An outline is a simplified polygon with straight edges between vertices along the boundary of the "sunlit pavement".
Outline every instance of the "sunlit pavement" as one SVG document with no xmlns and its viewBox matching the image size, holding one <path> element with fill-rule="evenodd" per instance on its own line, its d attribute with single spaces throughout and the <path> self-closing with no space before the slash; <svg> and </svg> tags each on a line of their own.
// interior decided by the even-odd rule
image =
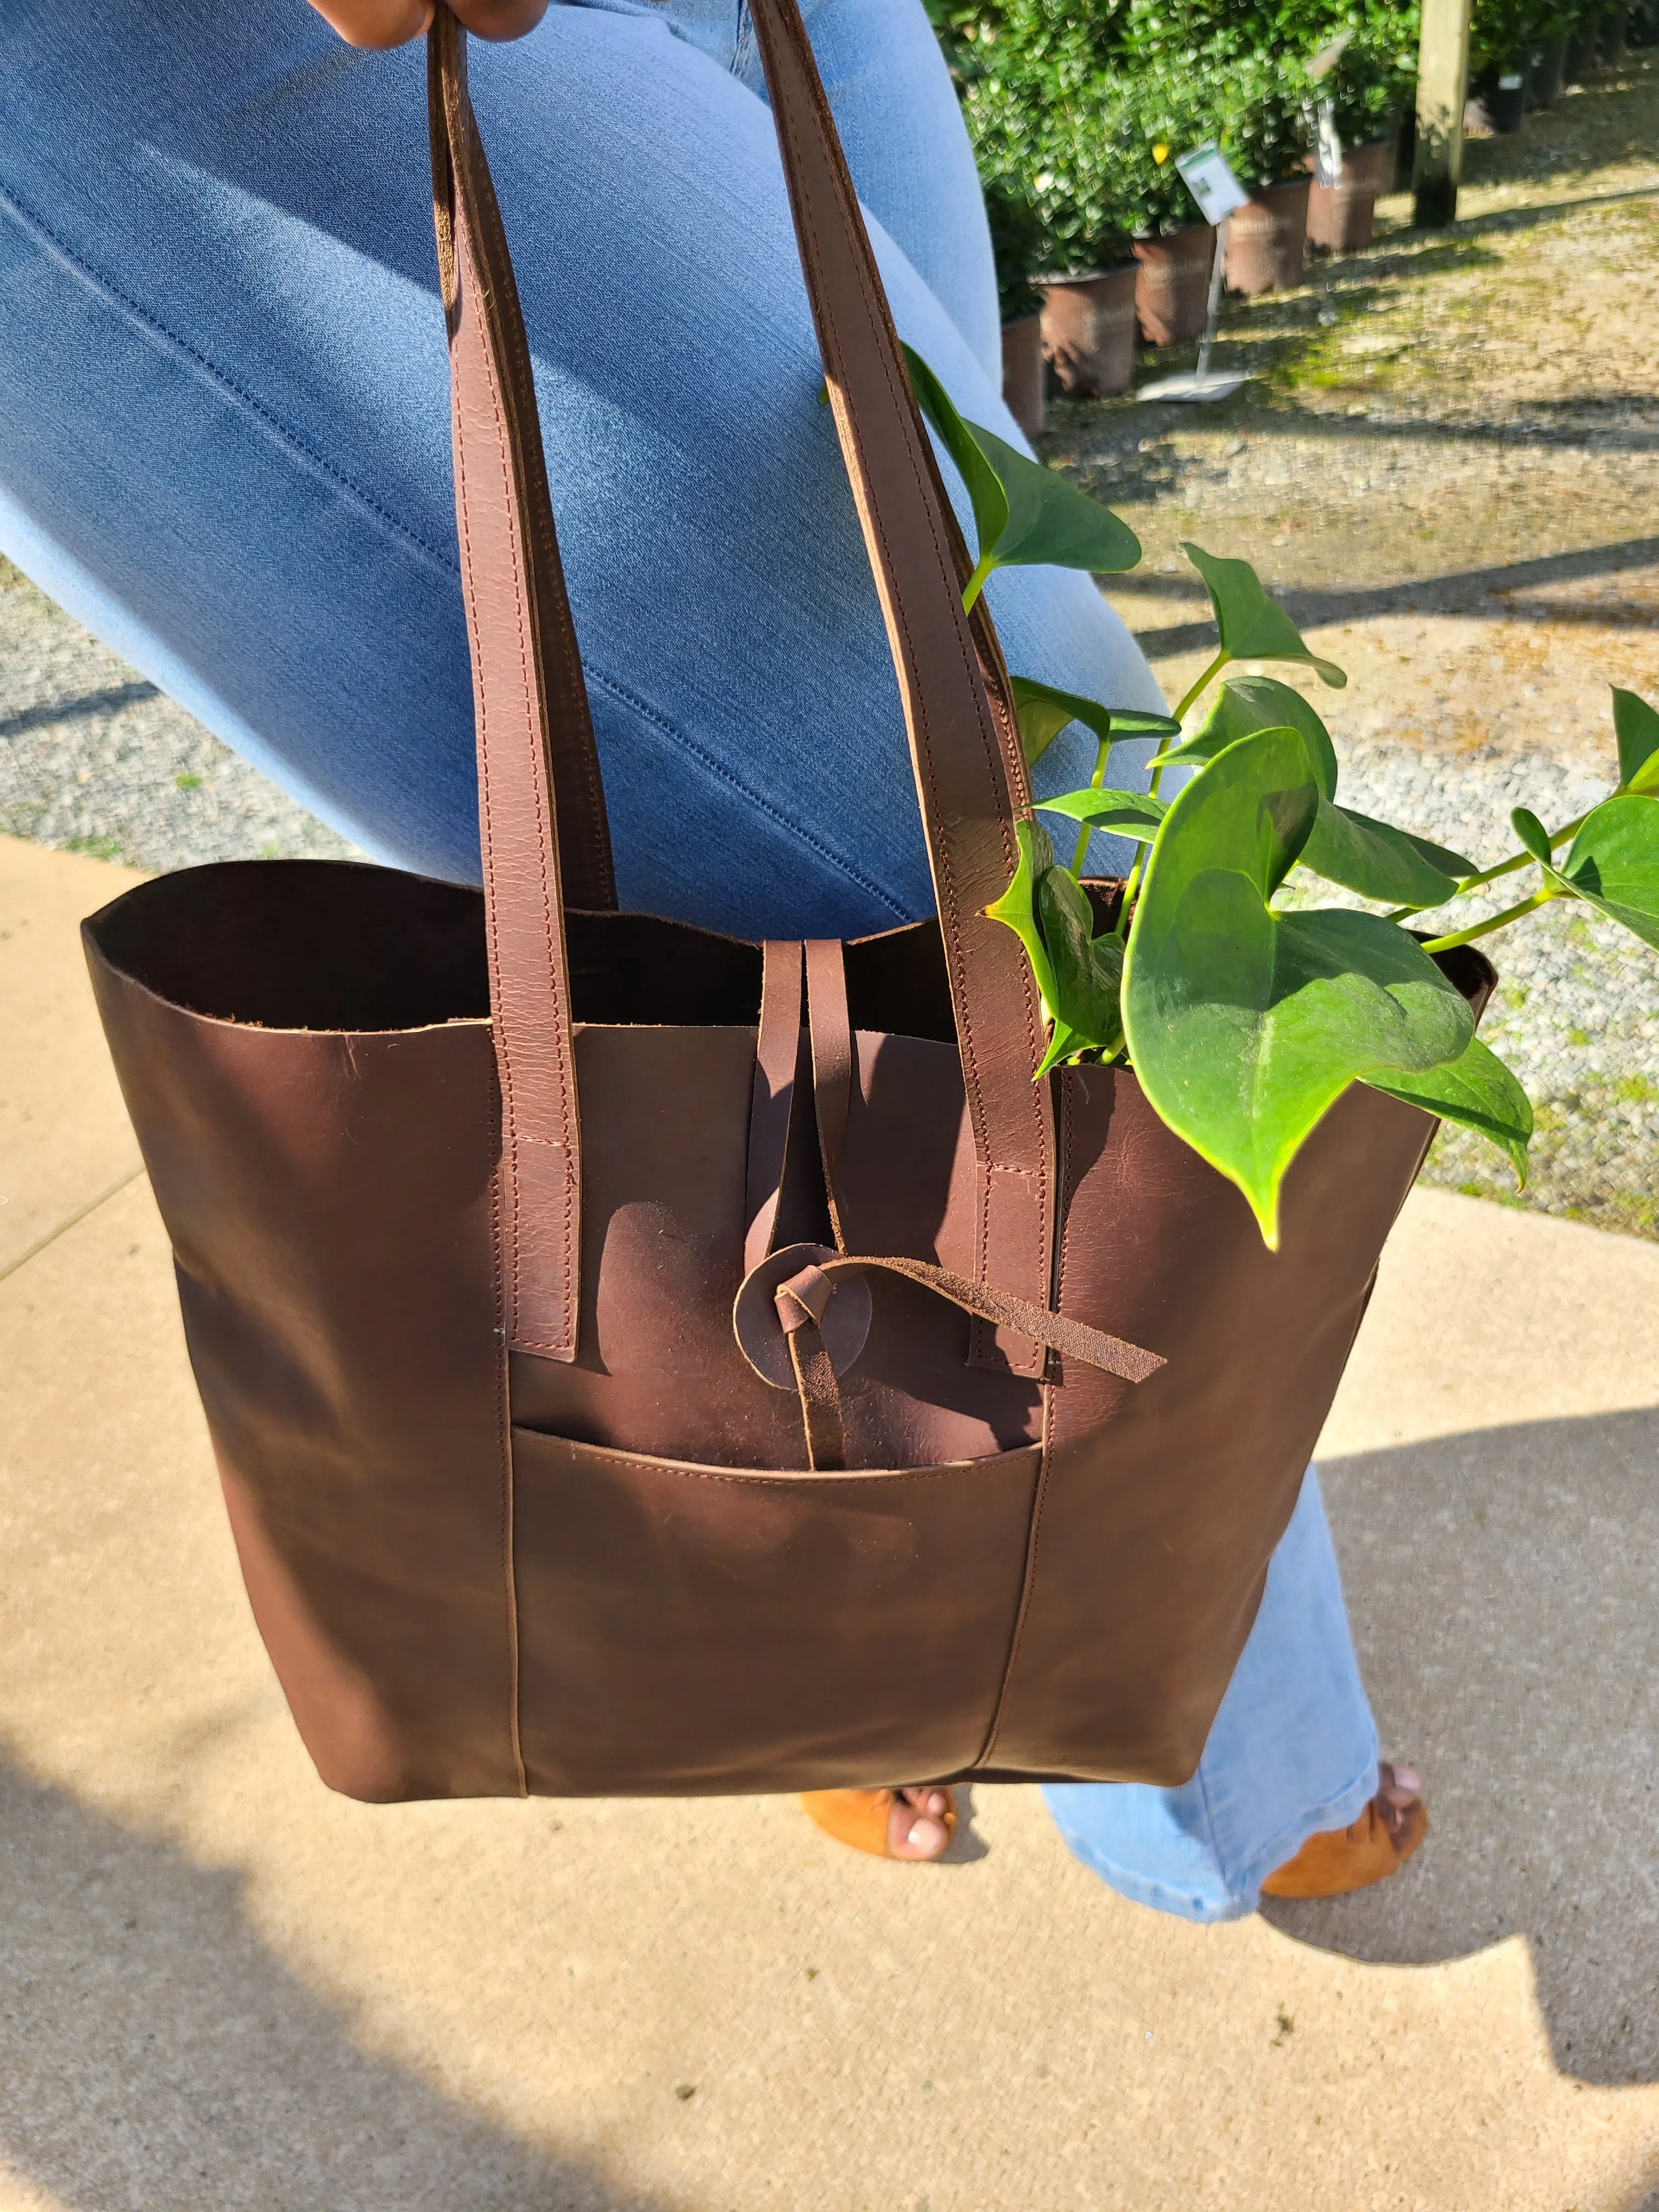
<svg viewBox="0 0 1659 2212">
<path fill-rule="evenodd" d="M 1125 1904 L 1066 1858 L 1032 1790 L 980 1790 L 956 1865 L 918 1871 L 842 1852 L 782 1801 L 356 1806 L 322 1790 L 301 1750 L 246 1613 L 179 1332 L 167 1251 L 94 1023 L 73 925 L 131 878 L 101 863 L 0 838 L 0 2207 L 282 2212 L 1026 2212 L 1033 2207 L 1264 2207 L 1277 2212 L 1635 2212 L 1659 2177 L 1659 1247 L 1432 1191 L 1408 1203 L 1322 1451 L 1328 1496 L 1387 1747 L 1423 1765 L 1436 1825 L 1418 1862 L 1376 1893 L 1205 1931 Z"/>
</svg>

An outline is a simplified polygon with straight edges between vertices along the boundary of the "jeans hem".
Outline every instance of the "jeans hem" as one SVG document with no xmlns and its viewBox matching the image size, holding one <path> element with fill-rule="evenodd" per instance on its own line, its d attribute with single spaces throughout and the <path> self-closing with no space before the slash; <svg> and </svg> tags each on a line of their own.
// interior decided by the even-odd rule
<svg viewBox="0 0 1659 2212">
<path fill-rule="evenodd" d="M 1117 1864 L 1074 1832 L 1055 1822 L 1062 1839 L 1072 1855 L 1123 1896 L 1135 1903 L 1201 1924 L 1219 1924 L 1249 1917 L 1260 1908 L 1261 1883 L 1273 1870 L 1287 1863 L 1313 1834 L 1352 1825 L 1376 1792 L 1376 1754 L 1375 1750 L 1364 1771 L 1344 1787 L 1285 1826 L 1247 1861 L 1248 1879 L 1230 1881 L 1224 1899 L 1194 1890 L 1179 1888 Z"/>
</svg>

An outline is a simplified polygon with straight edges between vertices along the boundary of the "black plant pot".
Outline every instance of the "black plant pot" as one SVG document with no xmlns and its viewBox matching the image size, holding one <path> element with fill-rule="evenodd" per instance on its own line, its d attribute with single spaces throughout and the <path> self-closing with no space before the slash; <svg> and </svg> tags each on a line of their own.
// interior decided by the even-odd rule
<svg viewBox="0 0 1659 2212">
<path fill-rule="evenodd" d="M 1529 57 L 1522 54 L 1508 56 L 1504 62 L 1483 70 L 1474 82 L 1468 112 L 1468 122 L 1503 135 L 1520 131 L 1526 108 Z"/>
<path fill-rule="evenodd" d="M 1416 137 L 1416 116 L 1414 106 L 1407 105 L 1401 116 L 1398 130 L 1393 190 L 1398 192 L 1410 190 L 1413 186 Z"/>
<path fill-rule="evenodd" d="M 1564 68 L 1564 82 L 1568 84 L 1583 84 L 1595 70 L 1601 29 L 1600 16 L 1582 21 L 1577 31 L 1569 40 Z"/>
<path fill-rule="evenodd" d="M 1528 104 L 1536 109 L 1549 109 L 1560 97 L 1564 86 L 1564 73 L 1568 40 L 1565 33 L 1560 33 L 1546 42 L 1534 52 L 1528 89 Z"/>
</svg>

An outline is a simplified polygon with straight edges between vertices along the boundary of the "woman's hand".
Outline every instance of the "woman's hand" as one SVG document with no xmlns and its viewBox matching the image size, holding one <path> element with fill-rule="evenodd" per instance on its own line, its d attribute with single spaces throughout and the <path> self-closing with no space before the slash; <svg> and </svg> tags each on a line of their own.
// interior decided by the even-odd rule
<svg viewBox="0 0 1659 2212">
<path fill-rule="evenodd" d="M 362 47 L 380 49 L 398 46 L 422 36 L 431 25 L 434 0 L 311 0 L 311 4 L 348 42 Z M 450 0 L 456 16 L 466 28 L 487 39 L 506 40 L 520 36 L 535 27 L 544 13 L 549 0 Z"/>
</svg>

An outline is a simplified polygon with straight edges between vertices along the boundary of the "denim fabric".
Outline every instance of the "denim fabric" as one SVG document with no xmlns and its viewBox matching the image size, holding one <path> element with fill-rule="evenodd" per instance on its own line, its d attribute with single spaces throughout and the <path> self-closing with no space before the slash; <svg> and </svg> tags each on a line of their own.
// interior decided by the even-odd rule
<svg viewBox="0 0 1659 2212">
<path fill-rule="evenodd" d="M 0 546 L 56 599 L 293 794 L 383 859 L 466 881 L 477 878 L 471 696 L 454 541 L 445 349 L 433 264 L 422 53 L 356 54 L 300 0 L 0 0 Z M 751 27 L 740 0 L 592 0 L 556 6 L 527 40 L 472 49 L 472 88 L 514 247 L 529 327 L 554 496 L 602 755 L 624 903 L 744 933 L 853 935 L 931 911 L 931 892 L 885 638 L 830 418 Z M 1185 1790 L 1068 1790 L 1050 1794 L 1073 1848 L 1129 1893 L 1204 1917 L 1247 1908 L 1267 1859 L 1346 1810 L 1375 1753 L 1313 1488 L 1274 1565 L 1267 1604 L 1196 1782 Z M 920 0 L 805 0 L 806 15 L 899 322 L 970 416 L 1018 440 L 1000 397 L 998 312 L 988 236 L 958 110 Z M 1013 668 L 1126 706 L 1162 703 L 1142 656 L 1087 577 L 1036 568 L 998 574 L 988 593 Z M 1082 781 L 1092 753 L 1076 732 L 1041 764 L 1043 790 Z"/>
<path fill-rule="evenodd" d="M 1352 1650 L 1337 1567 L 1316 1472 L 1310 1468 L 1294 1515 L 1271 1561 L 1261 1606 L 1193 1779 L 1177 1789 L 1049 1785 L 1044 1798 L 1073 1854 L 1127 1897 L 1200 1923 L 1231 1919 L 1255 1910 L 1261 1881 L 1316 1832 L 1348 1826 L 1377 1790 L 1378 1741 Z"/>
<path fill-rule="evenodd" d="M 477 878 L 471 712 L 454 548 L 445 357 L 430 234 L 422 52 L 353 53 L 299 0 L 0 1 L 0 544 L 52 595 L 297 796 L 384 858 L 458 878 Z M 886 642 L 828 411 L 769 111 L 735 70 L 755 72 L 752 37 L 735 0 L 557 7 L 526 41 L 473 48 L 474 93 L 514 249 L 532 339 L 556 509 L 598 728 L 625 902 L 744 933 L 854 934 L 931 911 L 931 892 Z M 974 415 L 1012 435 L 994 383 L 996 315 L 988 240 L 951 91 L 919 0 L 811 0 L 808 11 L 872 209 L 899 322 Z M 1014 667 L 1122 703 L 1158 703 L 1144 660 L 1086 576 L 1028 570 L 997 579 L 993 604 Z M 1049 788 L 1083 780 L 1091 755 L 1079 732 L 1043 763 Z"/>
</svg>

